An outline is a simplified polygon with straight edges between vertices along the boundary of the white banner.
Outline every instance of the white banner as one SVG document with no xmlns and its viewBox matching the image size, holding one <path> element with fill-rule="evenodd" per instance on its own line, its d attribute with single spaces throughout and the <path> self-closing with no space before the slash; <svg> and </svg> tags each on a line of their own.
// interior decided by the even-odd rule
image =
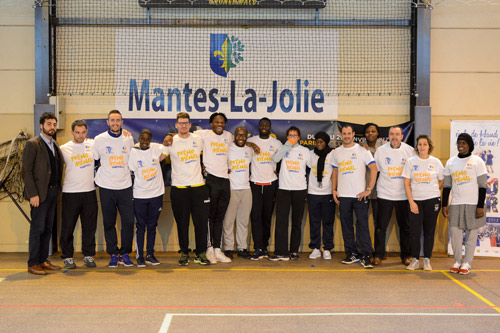
<svg viewBox="0 0 500 333">
<path fill-rule="evenodd" d="M 488 176 L 488 186 L 485 206 L 486 218 L 486 226 L 480 228 L 475 255 L 480 256 L 485 256 L 500 257 L 500 206 L 498 200 L 499 196 L 498 192 L 499 188 L 500 168 L 500 121 L 451 121 L 450 140 L 450 156 L 454 156 L 458 153 L 456 145 L 457 138 L 460 133 L 466 133 L 470 134 L 474 141 L 474 149 L 473 153 L 482 158 L 486 165 Z M 448 253 L 453 254 L 450 242 L 448 245 Z"/>
<path fill-rule="evenodd" d="M 216 27 L 208 33 L 205 28 L 144 28 L 143 39 L 136 27 L 115 29 L 115 82 L 118 91 L 123 91 L 123 86 L 128 87 L 129 93 L 125 96 L 117 96 L 115 100 L 116 107 L 128 118 L 174 118 L 179 111 L 191 112 L 192 118 L 208 118 L 212 112 L 224 112 L 230 119 L 259 119 L 264 116 L 274 119 L 319 120 L 335 120 L 338 116 L 337 77 L 338 60 L 338 31 L 333 29 L 296 28 L 292 29 L 273 28 L 246 29 L 233 27 L 221 28 Z M 152 44 L 150 35 L 161 36 Z M 164 54 L 159 60 L 152 55 Z"/>
</svg>

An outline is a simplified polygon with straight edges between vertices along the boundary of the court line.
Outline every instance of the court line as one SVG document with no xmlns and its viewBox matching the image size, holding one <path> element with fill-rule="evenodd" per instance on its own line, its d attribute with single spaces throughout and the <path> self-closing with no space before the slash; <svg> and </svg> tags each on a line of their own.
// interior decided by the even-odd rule
<svg viewBox="0 0 500 333">
<path fill-rule="evenodd" d="M 415 274 L 421 273 L 425 274 L 450 272 L 448 269 L 442 270 L 425 271 L 421 270 L 411 271 L 404 269 L 372 269 L 368 270 L 361 267 L 357 269 L 314 269 L 316 268 L 301 269 L 285 268 L 287 269 L 269 268 L 224 268 L 220 269 L 212 268 L 197 267 L 193 269 L 189 268 L 145 268 L 112 268 L 102 267 L 104 268 L 84 269 L 76 269 L 66 270 L 69 272 L 111 272 L 109 273 L 118 272 L 130 271 L 139 272 L 156 272 L 177 271 L 181 272 L 183 271 L 187 272 L 220 271 L 232 271 L 239 272 L 237 271 L 252 272 L 252 271 L 259 272 L 373 272 L 404 272 L 407 274 Z M 500 272 L 500 269 L 474 269 L 474 272 Z M 18 269 L 0 269 L 0 271 L 8 272 L 9 271 L 18 272 L 27 271 L 25 267 Z"/>
<path fill-rule="evenodd" d="M 160 328 L 159 333 L 167 333 L 173 318 L 173 316 L 218 317 L 230 316 L 234 317 L 238 316 L 243 317 L 268 317 L 291 316 L 364 316 L 435 316 L 455 316 L 462 317 L 466 316 L 473 317 L 500 317 L 500 314 L 484 314 L 478 313 L 474 314 L 468 313 L 298 313 L 276 314 L 250 314 L 246 313 L 240 314 L 207 314 L 185 313 L 176 313 L 172 314 L 167 312 Z"/>
<path fill-rule="evenodd" d="M 4 281 L 6 278 L 0 278 L 0 282 Z"/>
<path fill-rule="evenodd" d="M 485 303 L 488 304 L 491 308 L 500 313 L 500 308 L 484 297 L 477 292 L 463 283 L 459 281 L 453 277 L 447 272 L 443 272 L 444 275 L 457 284 L 478 298 Z"/>
</svg>

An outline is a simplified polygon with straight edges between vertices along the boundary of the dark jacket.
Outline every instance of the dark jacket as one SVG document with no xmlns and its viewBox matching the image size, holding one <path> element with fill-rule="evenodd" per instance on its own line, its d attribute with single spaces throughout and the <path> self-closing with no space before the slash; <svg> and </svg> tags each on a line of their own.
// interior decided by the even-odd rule
<svg viewBox="0 0 500 333">
<path fill-rule="evenodd" d="M 25 199 L 30 200 L 28 199 L 39 195 L 40 203 L 46 200 L 47 193 L 51 172 L 50 160 L 48 154 L 52 152 L 39 136 L 28 140 L 23 151 L 23 177 L 25 185 L 24 194 Z M 61 184 L 61 176 L 63 172 L 62 152 L 54 140 L 54 146 L 57 150 L 59 154 L 56 157 L 56 164 L 59 169 L 59 175 L 58 184 Z"/>
</svg>

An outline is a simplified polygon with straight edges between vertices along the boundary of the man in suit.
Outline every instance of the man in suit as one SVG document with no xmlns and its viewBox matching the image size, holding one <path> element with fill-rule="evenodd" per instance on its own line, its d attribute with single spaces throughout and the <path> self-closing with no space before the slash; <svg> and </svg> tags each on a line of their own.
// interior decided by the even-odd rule
<svg viewBox="0 0 500 333">
<path fill-rule="evenodd" d="M 40 116 L 40 135 L 28 141 L 23 151 L 23 176 L 25 184 L 24 196 L 30 202 L 31 210 L 31 221 L 29 237 L 29 249 L 28 272 L 37 275 L 46 275 L 45 270 L 57 270 L 61 268 L 53 265 L 47 260 L 48 256 L 51 235 L 56 212 L 56 199 L 61 188 L 62 162 L 62 154 L 56 142 L 53 138 L 56 132 L 57 120 L 53 113 L 45 112 Z"/>
</svg>

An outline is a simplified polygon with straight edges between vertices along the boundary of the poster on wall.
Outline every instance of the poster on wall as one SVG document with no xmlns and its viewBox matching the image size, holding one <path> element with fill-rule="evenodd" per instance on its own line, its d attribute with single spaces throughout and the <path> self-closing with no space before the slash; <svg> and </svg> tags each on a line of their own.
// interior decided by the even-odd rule
<svg viewBox="0 0 500 333">
<path fill-rule="evenodd" d="M 499 200 L 500 158 L 500 121 L 452 121 L 450 133 L 450 156 L 454 156 L 458 153 L 456 145 L 457 136 L 461 133 L 466 133 L 470 134 L 474 141 L 474 149 L 473 153 L 480 157 L 485 163 L 487 171 L 487 190 L 485 206 L 486 220 L 486 225 L 479 230 L 475 256 L 483 256 L 500 257 L 500 210 Z M 453 254 L 450 242 L 448 245 L 448 254 Z"/>
</svg>

